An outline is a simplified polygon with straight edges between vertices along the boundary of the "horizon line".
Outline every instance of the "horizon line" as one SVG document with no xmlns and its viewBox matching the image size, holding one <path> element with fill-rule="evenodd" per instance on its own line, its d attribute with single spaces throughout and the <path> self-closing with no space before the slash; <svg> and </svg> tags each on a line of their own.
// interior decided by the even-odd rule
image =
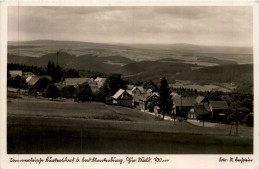
<svg viewBox="0 0 260 169">
<path fill-rule="evenodd" d="M 63 40 L 47 39 L 40 39 L 36 40 L 30 40 L 14 41 L 9 41 L 9 40 L 6 42 L 25 42 L 42 41 L 51 41 L 68 42 L 73 42 L 90 43 L 100 44 L 115 45 L 174 45 L 178 44 L 189 45 L 201 46 L 214 47 L 240 47 L 253 48 L 253 45 L 247 46 L 243 46 L 233 45 L 235 46 L 229 45 L 206 45 L 190 43 L 126 43 L 122 42 L 118 43 L 114 42 L 95 42 L 87 41 L 71 40 Z"/>
</svg>

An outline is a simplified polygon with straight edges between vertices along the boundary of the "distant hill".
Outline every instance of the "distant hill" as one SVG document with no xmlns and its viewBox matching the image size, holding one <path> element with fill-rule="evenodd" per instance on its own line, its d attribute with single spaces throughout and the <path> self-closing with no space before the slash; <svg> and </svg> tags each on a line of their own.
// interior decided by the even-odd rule
<svg viewBox="0 0 260 169">
<path fill-rule="evenodd" d="M 39 41 L 8 42 L 8 63 L 15 63 L 45 67 L 49 60 L 57 63 L 57 57 L 56 52 L 61 51 L 58 57 L 58 64 L 64 68 L 72 68 L 84 71 L 92 71 L 110 73 L 121 73 L 125 79 L 128 79 L 134 82 L 152 80 L 158 84 L 164 75 L 169 83 L 173 83 L 176 79 L 183 80 L 188 80 L 192 82 L 199 82 L 207 84 L 214 82 L 237 82 L 241 84 L 238 88 L 242 91 L 250 91 L 253 83 L 253 51 L 252 47 L 232 47 L 210 46 L 203 46 L 188 44 L 108 44 L 84 42 L 67 41 L 37 40 Z"/>
<path fill-rule="evenodd" d="M 236 82 L 240 84 L 250 84 L 248 86 L 252 86 L 253 82 L 253 64 L 230 65 L 226 65 L 205 67 L 199 67 L 195 65 L 182 63 L 164 62 L 147 61 L 143 62 L 139 62 L 126 65 L 120 68 L 119 72 L 123 74 L 125 78 L 126 78 L 134 82 L 139 81 L 143 81 L 152 80 L 159 83 L 161 77 L 165 76 L 170 84 L 177 80 L 187 80 L 193 82 L 204 84 L 217 83 L 227 83 Z"/>
<path fill-rule="evenodd" d="M 185 63 L 180 63 L 179 61 L 173 62 L 153 61 L 140 61 L 142 62 L 137 62 L 125 65 L 126 66 L 121 67 L 116 71 L 124 75 L 122 76 L 134 82 L 139 81 L 145 81 L 152 80 L 156 82 L 160 82 L 160 78 L 165 77 L 169 78 L 168 81 L 170 82 L 175 79 L 170 79 L 170 77 L 172 77 L 179 73 L 183 72 L 190 71 L 195 67 L 199 67 L 197 65 Z"/>
<path fill-rule="evenodd" d="M 183 80 L 197 81 L 208 82 L 243 82 L 253 84 L 253 65 L 251 64 L 243 64 L 239 65 L 228 65 L 220 66 L 206 67 L 188 72 L 184 72 L 179 74 L 175 76 L 175 78 Z"/>
<path fill-rule="evenodd" d="M 140 61 L 154 61 L 160 59 L 166 58 L 170 58 L 190 61 L 202 57 L 215 58 L 220 60 L 224 60 L 231 61 L 238 63 L 253 63 L 253 59 L 252 55 L 253 51 L 252 47 L 233 47 L 211 46 L 203 46 L 188 44 L 115 44 L 93 43 L 88 42 L 66 41 L 42 40 L 38 40 L 36 41 L 28 41 L 12 42 L 8 42 L 8 53 L 15 55 L 30 56 L 35 57 L 39 57 L 46 54 L 51 53 L 55 53 L 59 50 L 66 52 L 72 55 L 78 56 L 83 55 L 92 55 L 100 57 L 115 56 L 121 56 L 127 58 L 131 60 Z M 212 60 L 204 58 L 204 61 L 211 62 Z"/>
<path fill-rule="evenodd" d="M 99 57 L 91 55 L 82 55 L 77 57 L 68 53 L 64 52 L 60 52 L 58 56 L 58 63 L 61 67 L 66 68 L 72 68 L 80 70 L 80 69 L 85 70 L 89 70 L 101 72 L 105 72 L 109 73 L 113 72 L 120 67 L 130 63 L 131 63 L 135 62 L 131 60 L 123 57 L 117 56 Z M 8 63 L 16 63 L 28 65 L 40 66 L 44 67 L 47 65 L 48 61 L 52 61 L 56 64 L 57 60 L 57 56 L 56 53 L 51 53 L 38 57 L 18 56 L 16 55 L 8 54 Z"/>
</svg>

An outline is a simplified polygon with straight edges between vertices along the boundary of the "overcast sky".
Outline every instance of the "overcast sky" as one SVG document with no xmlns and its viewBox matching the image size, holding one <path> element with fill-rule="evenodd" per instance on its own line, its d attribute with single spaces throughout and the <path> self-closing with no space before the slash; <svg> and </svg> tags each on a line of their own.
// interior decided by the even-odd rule
<svg viewBox="0 0 260 169">
<path fill-rule="evenodd" d="M 205 45 L 252 46 L 253 40 L 252 32 L 253 18 L 252 7 L 18 7 L 8 7 L 8 41 L 41 40 L 68 40 L 107 43 L 165 43 L 169 44 L 174 43 L 187 43 Z"/>
</svg>

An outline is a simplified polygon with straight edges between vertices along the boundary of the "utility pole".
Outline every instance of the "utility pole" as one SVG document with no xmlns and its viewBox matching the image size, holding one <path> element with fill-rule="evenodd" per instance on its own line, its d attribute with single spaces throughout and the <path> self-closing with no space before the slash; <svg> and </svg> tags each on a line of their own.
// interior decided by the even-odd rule
<svg viewBox="0 0 260 169">
<path fill-rule="evenodd" d="M 202 117 L 203 121 L 203 128 L 204 126 L 204 101 L 203 104 L 203 113 Z"/>
<path fill-rule="evenodd" d="M 237 111 L 237 104 L 236 107 L 236 136 L 238 136 L 238 119 L 239 115 Z"/>
<path fill-rule="evenodd" d="M 182 95 L 181 98 L 181 108 L 180 106 L 181 112 L 181 120 L 183 120 L 183 116 L 182 105 Z"/>
</svg>

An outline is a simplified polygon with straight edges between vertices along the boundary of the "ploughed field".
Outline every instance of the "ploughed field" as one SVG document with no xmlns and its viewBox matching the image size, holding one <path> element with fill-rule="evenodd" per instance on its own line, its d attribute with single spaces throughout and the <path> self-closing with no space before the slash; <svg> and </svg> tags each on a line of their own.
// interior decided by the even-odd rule
<svg viewBox="0 0 260 169">
<path fill-rule="evenodd" d="M 210 154 L 248 154 L 253 153 L 253 128 L 243 126 L 239 126 L 239 137 L 233 136 L 229 136 L 230 125 L 219 124 L 212 128 L 205 128 L 193 125 L 186 122 L 168 121 L 164 121 L 154 116 L 147 114 L 135 109 L 93 102 L 89 103 L 76 103 L 69 101 L 62 102 L 37 99 L 14 99 L 7 103 L 7 150 L 8 154 L 44 154 L 48 153 L 55 154 L 117 154 Z M 235 131 L 233 126 L 233 135 Z"/>
</svg>

